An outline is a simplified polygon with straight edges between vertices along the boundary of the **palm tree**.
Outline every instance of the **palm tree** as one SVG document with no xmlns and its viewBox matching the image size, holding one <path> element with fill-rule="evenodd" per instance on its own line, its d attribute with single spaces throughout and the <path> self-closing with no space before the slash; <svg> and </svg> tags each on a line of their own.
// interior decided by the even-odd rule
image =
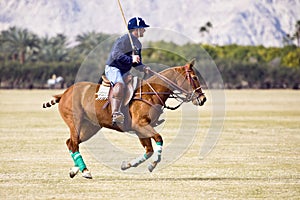
<svg viewBox="0 0 300 200">
<path fill-rule="evenodd" d="M 203 38 L 205 32 L 208 32 L 206 27 L 205 26 L 201 26 L 203 27 L 200 27 L 199 31 L 201 34 Z"/>
<path fill-rule="evenodd" d="M 7 48 L 6 42 L 5 44 L 4 41 L 2 33 L 0 35 L 0 59 L 1 59 L 5 60 L 7 56 L 6 50 Z"/>
<path fill-rule="evenodd" d="M 205 25 L 200 27 L 199 32 L 200 32 L 202 37 L 203 37 L 205 33 L 210 34 L 210 31 L 213 27 L 212 23 L 208 21 Z"/>
<path fill-rule="evenodd" d="M 57 34 L 56 36 L 50 38 L 47 36 L 44 37 L 40 39 L 39 44 L 40 48 L 38 54 L 38 59 L 46 62 L 57 61 L 67 61 L 69 58 L 69 53 L 67 47 L 67 39 L 65 35 L 61 34 Z"/>
<path fill-rule="evenodd" d="M 290 34 L 286 34 L 283 38 L 282 40 L 283 42 L 284 47 L 285 46 L 289 46 L 293 44 L 293 38 Z"/>
<path fill-rule="evenodd" d="M 12 27 L 7 30 L 3 31 L 2 32 L 2 37 L 6 50 L 10 52 L 12 59 L 15 60 L 19 59 L 20 64 L 24 64 L 24 63 L 26 59 L 26 54 L 31 54 L 36 51 L 38 50 L 38 36 L 30 32 L 26 29 L 23 29 L 15 27 Z"/>
<path fill-rule="evenodd" d="M 206 26 L 209 32 L 209 29 L 212 29 L 213 27 L 212 23 L 208 21 L 206 24 Z"/>
<path fill-rule="evenodd" d="M 300 46 L 300 20 L 298 20 L 295 25 L 295 29 L 296 29 L 294 34 L 293 37 L 297 40 L 297 44 L 299 48 Z"/>
<path fill-rule="evenodd" d="M 87 32 L 80 35 L 77 35 L 76 40 L 79 43 L 76 47 L 80 54 L 84 55 L 85 56 L 99 45 L 102 41 L 106 40 L 109 36 L 109 35 L 101 33 L 97 33 L 93 31 L 91 32 Z"/>
</svg>

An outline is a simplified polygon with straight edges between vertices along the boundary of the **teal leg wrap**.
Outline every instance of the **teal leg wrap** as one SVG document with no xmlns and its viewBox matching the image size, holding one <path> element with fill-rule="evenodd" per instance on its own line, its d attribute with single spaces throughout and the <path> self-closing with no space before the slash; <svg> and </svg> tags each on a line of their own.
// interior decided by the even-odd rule
<svg viewBox="0 0 300 200">
<path fill-rule="evenodd" d="M 149 159 L 147 158 L 151 157 L 152 154 L 148 155 L 145 153 L 144 156 L 145 159 Z"/>
<path fill-rule="evenodd" d="M 132 167 L 136 167 L 142 163 L 149 158 L 152 154 L 147 155 L 146 153 L 136 158 L 129 162 L 129 163 L 131 166 Z"/>
<path fill-rule="evenodd" d="M 86 166 L 80 153 L 81 152 L 76 152 L 74 153 L 70 152 L 72 158 L 74 162 L 76 167 L 79 167 L 80 171 L 84 171 L 82 170 L 86 169 Z"/>
<path fill-rule="evenodd" d="M 77 165 L 75 159 L 74 161 L 74 157 L 72 151 L 69 151 L 70 154 L 74 163 L 74 166 L 77 167 L 79 166 Z"/>
<path fill-rule="evenodd" d="M 163 142 L 156 142 L 156 146 L 157 145 L 163 146 Z"/>
<path fill-rule="evenodd" d="M 157 148 L 157 152 L 159 153 L 163 152 L 162 151 L 163 142 L 156 142 Z"/>
</svg>

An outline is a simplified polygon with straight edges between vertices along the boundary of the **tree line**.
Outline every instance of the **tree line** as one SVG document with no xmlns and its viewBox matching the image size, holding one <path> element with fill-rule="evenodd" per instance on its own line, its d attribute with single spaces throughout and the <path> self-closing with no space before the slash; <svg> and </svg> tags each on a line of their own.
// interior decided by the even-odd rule
<svg viewBox="0 0 300 200">
<path fill-rule="evenodd" d="M 192 43 L 181 45 L 170 42 L 158 41 L 160 42 L 149 42 L 143 46 L 148 46 L 143 51 L 143 63 L 160 63 L 162 64 L 150 66 L 158 72 L 167 66 L 172 66 L 183 65 L 188 60 L 194 58 L 199 62 L 201 76 L 205 76 L 207 87 L 215 87 L 214 77 L 209 72 L 209 68 L 213 62 L 220 72 L 226 88 L 299 88 L 300 80 L 300 48 L 295 45 L 289 43 L 282 47 L 247 46 L 233 45 L 220 46 Z M 63 34 L 58 34 L 52 37 L 47 36 L 41 37 L 26 29 L 16 27 L 12 27 L 1 32 L 0 37 L 0 88 L 45 88 L 47 80 L 54 74 L 64 77 L 66 87 L 74 83 L 79 69 L 82 64 L 95 48 L 100 47 L 98 46 L 106 40 L 106 47 L 102 46 L 102 52 L 96 55 L 97 60 L 88 64 L 91 68 L 101 68 L 101 66 L 96 66 L 98 59 L 102 60 L 106 59 L 116 36 L 102 33 L 92 32 L 83 33 L 75 37 L 75 44 L 69 45 L 67 37 Z M 92 74 L 96 77 L 101 75 L 101 69 L 98 74 Z M 206 25 L 211 28 L 211 23 Z"/>
</svg>

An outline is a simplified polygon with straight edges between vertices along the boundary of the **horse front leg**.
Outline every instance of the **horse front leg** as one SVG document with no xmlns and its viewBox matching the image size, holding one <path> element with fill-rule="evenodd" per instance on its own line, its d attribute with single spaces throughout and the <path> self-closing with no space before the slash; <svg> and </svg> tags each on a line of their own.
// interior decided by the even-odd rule
<svg viewBox="0 0 300 200">
<path fill-rule="evenodd" d="M 137 136 L 138 134 L 139 138 L 148 138 L 148 142 L 150 146 L 151 144 L 152 151 L 153 153 L 153 150 L 151 142 L 151 137 L 156 143 L 156 145 L 152 162 L 148 165 L 148 169 L 151 173 L 157 165 L 161 160 L 161 156 L 163 143 L 163 140 L 160 134 L 156 132 L 154 128 L 148 124 L 146 125 L 138 125 L 138 123 L 132 123 L 136 125 L 133 127 L 137 132 Z M 141 157 L 142 161 L 143 162 L 149 158 L 148 156 L 145 160 Z M 127 166 L 132 167 L 129 165 L 124 165 Z"/>
<path fill-rule="evenodd" d="M 153 138 L 156 144 L 153 156 L 152 157 L 152 161 L 150 164 L 149 162 L 148 169 L 151 173 L 157 165 L 161 160 L 161 156 L 163 144 L 163 140 L 160 134 L 156 132 L 154 128 L 148 124 L 147 125 L 141 126 L 136 126 L 135 129 L 139 131 L 139 137 L 148 137 Z"/>
<path fill-rule="evenodd" d="M 147 160 L 148 159 L 152 156 L 153 152 L 153 148 L 151 142 L 151 138 L 139 138 L 140 142 L 144 148 L 145 149 L 145 153 L 134 159 L 129 162 L 123 161 L 122 166 L 121 164 L 121 169 L 124 170 L 125 170 L 131 167 L 136 167 Z"/>
<path fill-rule="evenodd" d="M 149 162 L 148 169 L 151 173 L 157 165 L 161 160 L 161 156 L 163 143 L 163 140 L 160 134 L 157 133 L 152 137 L 156 143 L 156 145 L 154 153 L 152 158 L 152 162 L 150 164 Z"/>
</svg>

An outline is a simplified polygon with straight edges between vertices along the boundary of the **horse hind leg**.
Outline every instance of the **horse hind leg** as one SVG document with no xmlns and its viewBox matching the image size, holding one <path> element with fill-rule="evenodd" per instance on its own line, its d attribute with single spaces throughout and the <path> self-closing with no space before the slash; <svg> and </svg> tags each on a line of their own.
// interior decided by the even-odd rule
<svg viewBox="0 0 300 200">
<path fill-rule="evenodd" d="M 128 169 L 132 167 L 136 167 L 147 160 L 148 159 L 152 156 L 153 152 L 153 148 L 151 142 L 151 138 L 140 138 L 140 141 L 142 145 L 145 149 L 146 152 L 138 157 L 134 159 L 129 162 L 123 161 L 121 167 L 122 170 L 124 170 Z"/>
<path fill-rule="evenodd" d="M 72 151 L 70 147 L 68 146 L 72 146 L 72 140 L 70 139 L 68 139 L 66 143 L 69 148 L 69 150 L 70 156 L 71 156 L 74 163 L 74 165 L 70 170 L 69 172 L 70 178 L 74 178 L 78 173 L 80 171 L 82 172 L 82 176 L 85 178 L 87 178 L 91 179 L 92 177 L 90 172 L 87 168 L 85 163 L 82 157 L 78 147 L 77 150 Z"/>
<path fill-rule="evenodd" d="M 80 143 L 88 140 L 98 132 L 101 128 L 101 126 L 99 125 L 95 125 L 91 123 L 87 120 L 84 120 L 82 123 L 80 134 Z M 90 171 L 86 168 L 86 169 L 82 171 L 82 176 L 85 178 L 92 179 L 92 176 Z"/>
<path fill-rule="evenodd" d="M 72 178 L 76 176 L 78 174 L 79 170 L 82 172 L 82 176 L 85 178 L 91 179 L 92 177 L 90 172 L 87 168 L 85 163 L 79 151 L 79 143 L 81 142 L 79 136 L 81 135 L 75 130 L 81 130 L 79 125 L 77 128 L 77 129 L 70 124 L 70 129 L 71 137 L 66 141 L 67 147 L 68 145 L 69 152 L 72 158 L 74 163 L 74 167 L 71 168 L 69 172 L 70 177 Z"/>
<path fill-rule="evenodd" d="M 81 155 L 79 151 L 79 143 L 87 141 L 89 139 L 97 133 L 101 128 L 102 127 L 98 125 L 94 125 L 90 123 L 86 120 L 84 120 L 81 125 L 81 127 L 79 137 L 78 144 L 72 144 L 72 140 L 70 139 L 67 140 L 67 145 L 70 151 L 70 154 L 74 162 L 74 167 L 70 168 L 69 174 L 71 178 L 75 177 L 79 171 L 79 170 L 82 171 L 82 176 L 85 178 L 92 179 L 92 177 L 91 173 L 87 168 Z"/>
</svg>

